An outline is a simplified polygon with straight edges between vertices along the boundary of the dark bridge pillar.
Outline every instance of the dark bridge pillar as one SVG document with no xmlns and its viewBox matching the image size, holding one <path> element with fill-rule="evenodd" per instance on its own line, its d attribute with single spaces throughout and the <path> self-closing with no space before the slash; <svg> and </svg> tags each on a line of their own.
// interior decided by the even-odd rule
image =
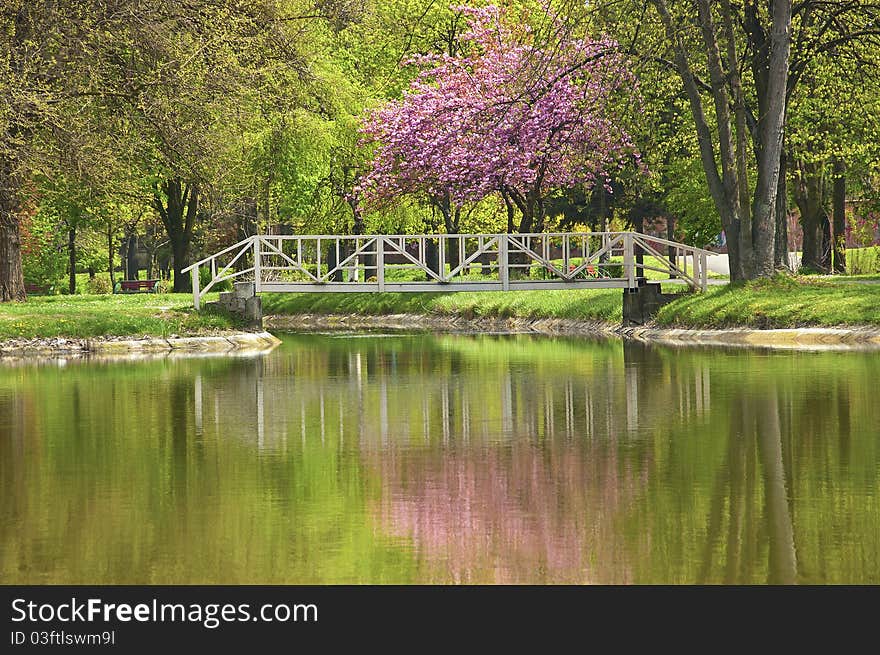
<svg viewBox="0 0 880 655">
<path fill-rule="evenodd" d="M 630 289 L 623 289 L 623 326 L 628 327 L 644 325 L 654 317 L 661 307 L 674 299 L 676 294 L 662 294 L 660 283 L 640 283 L 637 287 Z"/>
</svg>

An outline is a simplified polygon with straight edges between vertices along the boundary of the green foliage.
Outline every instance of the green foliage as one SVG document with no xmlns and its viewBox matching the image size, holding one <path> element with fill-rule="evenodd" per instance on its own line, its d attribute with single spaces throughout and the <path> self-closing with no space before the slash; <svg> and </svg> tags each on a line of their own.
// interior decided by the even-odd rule
<svg viewBox="0 0 880 655">
<path fill-rule="evenodd" d="M 202 266 L 199 269 L 199 283 L 201 289 L 205 289 L 212 278 L 211 272 L 209 268 Z M 226 279 L 216 283 L 212 286 L 210 291 L 217 292 L 232 290 L 233 287 L 232 280 Z"/>
<path fill-rule="evenodd" d="M 67 259 L 60 233 L 52 217 L 47 217 L 45 212 L 39 212 L 23 225 L 22 233 L 23 249 L 23 273 L 26 281 L 43 285 L 50 284 L 54 285 L 62 276 L 66 267 Z"/>
<path fill-rule="evenodd" d="M 96 276 L 89 279 L 86 284 L 87 293 L 92 294 L 107 294 L 112 292 L 109 280 L 103 276 Z"/>
<path fill-rule="evenodd" d="M 666 206 L 678 219 L 676 223 L 676 237 L 689 244 L 701 247 L 714 244 L 722 229 L 720 218 L 707 188 L 697 153 L 691 152 L 688 156 L 675 158 L 665 166 L 664 171 L 666 178 L 664 182 L 665 191 L 664 200 Z"/>
<path fill-rule="evenodd" d="M 847 250 L 847 265 L 848 273 L 852 275 L 868 275 L 880 273 L 880 246 L 876 245 L 868 247 Z"/>
</svg>

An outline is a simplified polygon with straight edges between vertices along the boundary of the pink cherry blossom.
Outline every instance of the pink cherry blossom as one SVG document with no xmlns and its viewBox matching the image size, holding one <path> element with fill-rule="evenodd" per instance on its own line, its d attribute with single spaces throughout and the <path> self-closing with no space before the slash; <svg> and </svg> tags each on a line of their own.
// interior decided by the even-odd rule
<svg viewBox="0 0 880 655">
<path fill-rule="evenodd" d="M 367 115 L 362 128 L 363 144 L 373 147 L 373 158 L 358 190 L 368 202 L 388 202 L 407 194 L 450 197 L 456 204 L 480 200 L 498 191 L 520 199 L 538 199 L 555 189 L 607 182 L 611 171 L 630 161 L 639 162 L 631 138 L 614 118 L 613 101 L 622 92 L 636 87 L 614 41 L 567 38 L 546 47 L 534 46 L 527 30 L 511 28 L 502 9 L 492 6 L 479 9 L 455 8 L 469 15 L 469 28 L 462 38 L 469 46 L 461 56 L 423 55 L 410 60 L 422 68 L 401 99 L 391 101 Z"/>
</svg>

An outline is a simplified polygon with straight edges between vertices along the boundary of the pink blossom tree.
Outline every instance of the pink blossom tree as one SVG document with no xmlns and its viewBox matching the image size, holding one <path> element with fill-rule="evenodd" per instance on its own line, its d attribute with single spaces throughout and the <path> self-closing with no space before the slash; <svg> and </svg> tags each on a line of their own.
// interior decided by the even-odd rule
<svg viewBox="0 0 880 655">
<path fill-rule="evenodd" d="M 515 229 L 514 217 L 518 209 L 520 233 L 543 230 L 543 200 L 550 191 L 582 184 L 590 187 L 598 182 L 607 183 L 610 171 L 639 158 L 629 136 L 614 117 L 613 104 L 620 90 L 634 87 L 634 78 L 627 70 L 614 42 L 565 37 L 543 47 L 534 45 L 527 28 L 511 26 L 500 8 L 492 6 L 480 9 L 457 8 L 469 16 L 469 29 L 462 37 L 466 44 L 463 54 L 422 56 L 412 60 L 423 68 L 400 100 L 391 101 L 368 115 L 363 126 L 364 144 L 374 146 L 373 160 L 359 187 L 366 201 L 392 202 L 401 196 L 415 194 L 426 198 L 445 215 L 463 204 L 499 192 L 508 209 L 508 229 Z"/>
</svg>

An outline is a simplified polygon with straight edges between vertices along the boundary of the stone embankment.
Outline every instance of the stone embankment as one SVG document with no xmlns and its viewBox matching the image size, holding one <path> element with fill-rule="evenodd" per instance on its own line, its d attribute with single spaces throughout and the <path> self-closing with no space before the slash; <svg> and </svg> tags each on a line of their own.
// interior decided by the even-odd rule
<svg viewBox="0 0 880 655">
<path fill-rule="evenodd" d="M 751 329 L 743 328 L 716 330 L 660 328 L 655 326 L 625 327 L 605 322 L 547 318 L 470 317 L 451 315 L 424 315 L 402 314 L 375 316 L 347 315 L 274 315 L 263 318 L 267 328 L 279 331 L 397 330 L 415 330 L 472 333 L 531 333 L 552 335 L 617 336 L 642 342 L 676 346 L 716 346 L 806 350 L 833 350 L 880 349 L 880 329 L 864 327 L 844 327 L 826 328 L 814 327 L 783 329 Z"/>
<path fill-rule="evenodd" d="M 107 337 L 83 339 L 63 338 L 29 339 L 14 339 L 0 343 L 0 357 L 57 356 L 97 356 L 217 353 L 241 353 L 269 351 L 281 342 L 278 338 L 267 332 L 242 332 L 225 334 L 198 336 L 140 337 Z"/>
</svg>

